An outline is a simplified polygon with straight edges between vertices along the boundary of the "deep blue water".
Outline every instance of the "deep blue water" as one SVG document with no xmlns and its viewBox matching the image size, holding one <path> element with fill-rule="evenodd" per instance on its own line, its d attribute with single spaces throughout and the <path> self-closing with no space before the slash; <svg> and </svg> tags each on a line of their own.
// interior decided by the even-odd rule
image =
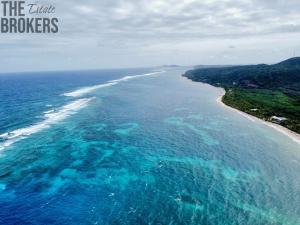
<svg viewBox="0 0 300 225">
<path fill-rule="evenodd" d="M 219 89 L 206 85 L 190 81 L 182 77 L 183 69 L 171 70 L 154 74 L 152 69 L 111 70 L 0 75 L 0 224 L 157 224 L 290 224 L 300 224 L 300 150 L 299 145 L 277 131 L 259 122 L 250 120 L 218 104 L 215 99 L 221 94 Z"/>
</svg>

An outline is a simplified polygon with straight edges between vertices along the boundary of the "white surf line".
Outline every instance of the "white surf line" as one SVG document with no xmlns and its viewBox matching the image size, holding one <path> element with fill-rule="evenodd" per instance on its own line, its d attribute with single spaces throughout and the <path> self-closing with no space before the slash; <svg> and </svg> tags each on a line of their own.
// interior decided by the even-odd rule
<svg viewBox="0 0 300 225">
<path fill-rule="evenodd" d="M 130 80 L 131 79 L 139 78 L 149 76 L 157 75 L 166 71 L 155 71 L 157 72 L 153 72 L 139 75 L 127 76 L 124 77 L 119 79 L 108 81 L 107 83 L 86 87 L 81 88 L 72 92 L 68 92 L 63 94 L 64 96 L 73 97 L 79 97 L 83 95 L 87 94 L 99 89 L 115 85 L 121 82 Z"/>
<path fill-rule="evenodd" d="M 67 117 L 75 113 L 80 109 L 88 105 L 89 102 L 96 98 L 92 97 L 94 98 L 85 98 L 79 99 L 61 107 L 57 111 L 45 113 L 45 119 L 42 121 L 33 125 L 15 130 L 10 132 L 4 133 L 0 135 L 0 138 L 4 140 L 4 142 L 0 143 L 0 151 L 16 142 L 42 130 L 50 127 L 51 125 L 61 121 Z"/>
<path fill-rule="evenodd" d="M 117 84 L 117 82 L 108 82 L 110 83 L 103 84 L 87 87 L 81 88 L 75 91 L 62 94 L 65 96 L 72 97 L 79 97 L 86 94 L 94 91 L 101 88 L 112 86 Z"/>
</svg>

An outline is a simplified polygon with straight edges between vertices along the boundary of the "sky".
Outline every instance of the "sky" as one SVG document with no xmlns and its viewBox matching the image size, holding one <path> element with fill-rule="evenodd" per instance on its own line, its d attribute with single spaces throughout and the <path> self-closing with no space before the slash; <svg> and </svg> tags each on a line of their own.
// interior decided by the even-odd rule
<svg viewBox="0 0 300 225">
<path fill-rule="evenodd" d="M 92 69 L 132 67 L 148 67 L 168 64 L 189 65 L 251 64 L 262 63 L 272 64 L 291 57 L 300 55 L 300 0 L 294 0 L 136 0 L 48 0 L 41 2 L 45 5 L 53 4 L 56 9 L 55 17 L 59 18 L 59 34 L 0 34 L 0 72 Z M 26 0 L 26 5 L 36 1 Z"/>
</svg>

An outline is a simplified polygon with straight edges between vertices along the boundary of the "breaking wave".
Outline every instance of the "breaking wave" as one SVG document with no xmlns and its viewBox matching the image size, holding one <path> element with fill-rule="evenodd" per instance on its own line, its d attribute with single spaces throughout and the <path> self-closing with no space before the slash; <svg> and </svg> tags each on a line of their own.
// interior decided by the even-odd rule
<svg viewBox="0 0 300 225">
<path fill-rule="evenodd" d="M 16 129 L 16 130 L 0 134 L 0 151 L 16 142 L 42 130 L 49 128 L 52 125 L 63 120 L 67 117 L 75 113 L 81 108 L 87 106 L 89 102 L 96 97 L 92 97 L 90 98 L 82 98 L 71 102 L 67 104 L 56 110 L 52 109 L 49 109 L 43 113 L 44 115 L 44 120 L 33 125 L 22 128 Z M 68 92 L 63 94 L 64 96 L 73 97 L 79 97 L 92 92 L 99 89 L 115 85 L 121 82 L 127 81 L 133 79 L 147 76 L 151 76 L 159 74 L 166 71 L 157 71 L 153 72 L 139 75 L 127 76 L 119 79 L 108 81 L 107 83 L 86 87 L 81 88 L 72 92 Z M 47 105 L 47 107 L 51 107 L 53 105 Z"/>
<path fill-rule="evenodd" d="M 2 139 L 2 143 L 0 142 L 0 150 L 2 150 L 7 147 L 18 141 L 27 137 L 30 135 L 50 127 L 51 125 L 61 121 L 67 117 L 75 113 L 80 109 L 88 105 L 89 102 L 94 99 L 94 97 L 92 98 L 85 98 L 79 99 L 63 106 L 57 110 L 48 110 L 50 111 L 44 113 L 44 120 L 33 125 L 26 127 L 17 129 L 13 131 L 1 134 L 0 135 L 0 140 Z"/>
<path fill-rule="evenodd" d="M 115 85 L 121 82 L 127 81 L 131 79 L 139 78 L 147 76 L 151 76 L 159 74 L 164 72 L 166 71 L 155 71 L 157 72 L 153 72 L 139 75 L 127 76 L 124 77 L 119 79 L 108 81 L 107 83 L 86 87 L 81 88 L 72 92 L 68 92 L 63 94 L 64 96 L 73 97 L 79 97 L 92 92 L 99 89 Z"/>
</svg>

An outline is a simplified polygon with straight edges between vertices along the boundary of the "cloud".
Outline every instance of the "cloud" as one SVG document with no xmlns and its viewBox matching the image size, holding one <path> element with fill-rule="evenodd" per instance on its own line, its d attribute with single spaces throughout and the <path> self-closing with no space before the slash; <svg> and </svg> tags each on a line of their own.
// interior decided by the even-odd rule
<svg viewBox="0 0 300 225">
<path fill-rule="evenodd" d="M 91 7 L 86 5 L 76 5 L 74 8 L 80 13 L 89 15 L 90 14 L 94 13 L 95 12 L 94 8 Z"/>
<path fill-rule="evenodd" d="M 281 0 L 270 1 L 266 0 L 168 0 L 106 0 L 96 1 L 88 0 L 84 1 L 72 0 L 61 1 L 57 0 L 48 0 L 47 3 L 56 5 L 56 14 L 59 18 L 60 32 L 56 35 L 2 35 L 0 41 L 2 70 L 15 70 L 16 58 L 26 57 L 26 60 L 17 60 L 19 70 L 35 70 L 93 68 L 130 66 L 149 66 L 157 64 L 222 64 L 226 63 L 230 64 L 267 62 L 274 62 L 290 56 L 290 52 L 300 52 L 297 42 L 300 37 L 300 2 L 296 0 L 285 1 Z M 30 60 L 30 65 L 24 63 Z"/>
</svg>

